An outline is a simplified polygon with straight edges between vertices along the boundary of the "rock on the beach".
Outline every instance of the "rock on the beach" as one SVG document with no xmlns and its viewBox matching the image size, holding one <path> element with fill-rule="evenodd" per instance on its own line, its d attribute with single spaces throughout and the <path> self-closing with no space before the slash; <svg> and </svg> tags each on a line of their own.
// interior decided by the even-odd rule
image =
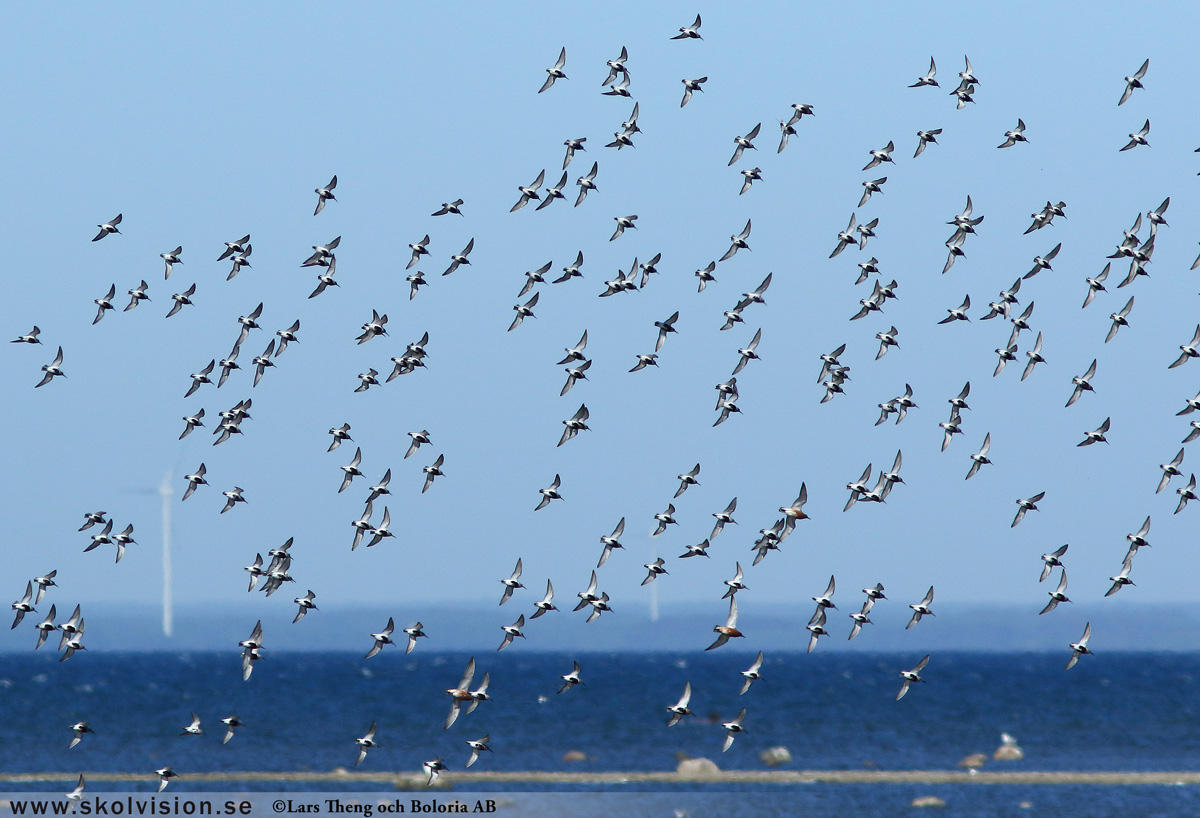
<svg viewBox="0 0 1200 818">
<path fill-rule="evenodd" d="M 913 799 L 911 803 L 911 807 L 946 807 L 946 802 L 942 799 L 935 796 L 925 796 Z"/>
<path fill-rule="evenodd" d="M 713 776 L 720 773 L 719 767 L 712 760 L 705 758 L 690 758 L 680 762 L 677 767 L 676 772 L 679 775 L 685 777 L 702 777 Z"/>
<path fill-rule="evenodd" d="M 760 761 L 765 765 L 771 767 L 779 766 L 783 764 L 791 763 L 793 759 L 787 748 L 783 746 L 774 746 L 763 751 L 760 755 Z"/>
<path fill-rule="evenodd" d="M 987 756 L 982 753 L 973 753 L 968 755 L 958 762 L 957 766 L 961 768 L 977 768 L 983 766 L 987 760 Z"/>
<path fill-rule="evenodd" d="M 1010 743 L 1005 743 L 996 749 L 993 755 L 993 759 L 998 760 L 1021 760 L 1024 756 L 1023 751 L 1018 745 Z"/>
</svg>

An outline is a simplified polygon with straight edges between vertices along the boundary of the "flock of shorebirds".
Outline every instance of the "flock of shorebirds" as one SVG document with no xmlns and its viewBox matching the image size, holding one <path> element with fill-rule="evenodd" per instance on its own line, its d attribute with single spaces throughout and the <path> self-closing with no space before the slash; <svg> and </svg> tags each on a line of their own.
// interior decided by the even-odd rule
<svg viewBox="0 0 1200 818">
<path fill-rule="evenodd" d="M 1043 256 L 1035 257 L 1032 269 L 990 303 L 982 320 L 1005 319 L 1013 325 L 1007 342 L 996 350 L 998 361 L 992 376 L 1000 376 L 1008 362 L 1016 361 L 1021 333 L 1032 330 L 1033 300 L 1017 314 L 1021 284 L 1050 269 L 1062 245 L 1058 244 Z M 1137 215 L 1130 230 L 1126 231 L 1109 259 L 1129 262 L 1128 274 L 1116 288 L 1124 288 L 1146 274 L 1160 229 L 1165 227 L 1169 198 L 1152 210 Z M 239 368 L 239 350 L 260 326 L 262 303 L 237 319 L 239 333 L 229 353 L 192 373 L 185 398 L 207 387 L 218 388 Z M 375 503 L 389 495 L 390 469 L 367 492 L 362 514 L 351 522 L 350 550 L 374 547 L 394 536 L 388 507 L 375 523 Z M 587 623 L 611 611 L 609 594 L 601 589 L 598 572 L 621 545 L 626 522 L 623 516 L 609 535 L 600 536 L 601 552 L 586 589 L 576 594 L 575 611 L 588 610 Z M 567 197 L 567 169 L 576 153 L 586 150 L 584 137 L 567 139 L 560 180 L 544 189 L 545 171 L 539 172 L 531 184 L 518 186 L 519 197 L 511 209 L 516 212 L 535 200 L 539 211 Z M 753 547 L 755 566 L 780 547 L 799 523 L 806 520 L 807 487 L 802 484 L 794 502 L 779 508 L 779 520 L 762 529 Z M 290 575 L 292 538 L 246 567 L 251 592 L 257 588 L 269 596 L 295 579 Z M 902 480 L 902 452 L 897 452 L 890 470 L 879 472 L 873 484 L 871 464 L 846 487 L 849 493 L 844 512 L 858 503 L 882 503 Z M 446 729 L 490 699 L 488 672 L 474 688 L 476 662 L 472 657 L 457 684 L 445 690 L 452 702 L 444 724 Z M 68 620 L 57 623 L 54 604 L 37 624 L 37 650 L 58 630 L 62 662 L 84 649 L 85 620 L 78 605 Z M 737 374 L 757 359 L 763 331 L 758 329 L 745 346 L 737 349 L 738 360 L 728 379 L 716 386 L 715 427 L 739 413 Z M 118 563 L 133 540 L 133 524 L 114 534 L 115 520 L 104 511 L 88 512 L 80 531 L 95 530 L 83 551 L 112 546 Z M 740 561 L 733 576 L 724 583 L 729 615 L 712 629 L 717 637 L 705 650 L 715 650 L 740 637 L 737 594 L 748 589 Z M 949 220 L 954 232 L 945 242 L 948 253 L 943 274 L 965 255 L 964 247 L 985 217 L 975 215 L 970 195 L 963 210 Z M 301 333 L 299 320 L 276 332 L 261 354 L 251 359 L 254 388 Z M 314 249 L 301 266 L 318 269 L 317 285 L 309 297 L 315 298 L 336 285 L 338 237 Z M 661 260 L 660 253 L 644 263 L 635 262 L 606 283 L 601 298 L 645 288 Z M 823 403 L 838 398 L 849 378 L 849 368 L 838 360 L 845 350 L 844 343 L 821 357 L 819 382 L 824 389 Z M 391 618 L 371 639 L 367 660 L 390 646 L 403 643 L 407 654 L 425 634 L 420 621 L 398 632 Z M 219 414 L 219 420 L 208 417 L 217 445 L 243 433 L 243 423 L 251 418 L 252 399 L 245 398 Z M 1067 601 L 1066 545 L 1042 557 L 1041 582 L 1060 572 L 1042 615 Z M 817 607 L 807 625 L 810 653 L 822 637 L 830 635 L 828 613 L 838 607 L 832 602 L 837 586 L 832 576 L 823 593 L 812 598 Z M 525 298 L 535 287 L 546 284 L 550 264 L 526 273 L 509 331 L 517 330 L 538 304 L 539 292 Z M 860 221 L 857 211 L 837 237 L 830 259 L 853 247 L 864 250 L 880 220 Z M 55 585 L 56 571 L 29 581 L 20 599 L 12 604 L 15 629 Z M 559 362 L 567 378 L 560 396 L 588 378 L 587 331 Z M 631 98 L 630 54 L 622 47 L 619 56 L 609 61 L 604 94 Z M 427 366 L 427 332 L 391 360 L 395 367 L 383 383 Z M 725 313 L 725 331 L 745 322 L 747 309 L 764 304 L 773 277 L 769 273 L 758 287 L 743 294 L 735 306 Z M 674 500 L 699 483 L 700 464 L 680 475 L 678 490 L 662 512 L 654 515 L 656 537 L 676 523 Z M 735 518 L 737 498 L 714 516 L 712 533 L 699 544 L 688 546 L 679 559 L 707 557 L 711 544 Z M 717 266 L 748 247 L 753 225 L 748 220 L 721 258 L 696 271 L 699 292 L 714 280 Z M 1148 542 L 1149 516 L 1139 531 L 1128 535 L 1129 549 L 1108 596 L 1130 584 L 1134 557 Z M 216 261 L 230 263 L 229 280 L 249 266 L 253 248 L 249 234 L 227 243 Z M 880 313 L 898 286 L 895 279 L 884 285 L 878 276 L 851 321 Z M 949 419 L 942 423 L 944 451 L 960 433 L 971 387 L 969 381 L 950 402 Z M 658 366 L 658 353 L 675 332 L 679 312 L 658 321 L 654 351 L 640 354 L 630 372 Z M 264 641 L 261 619 L 239 645 L 244 679 L 250 680 L 256 662 L 263 657 Z M 886 598 L 883 584 L 861 589 L 866 599 L 850 616 L 852 640 L 870 623 L 873 606 Z M 879 425 L 894 417 L 899 424 L 916 404 L 911 386 L 903 394 L 880 404 Z M 979 81 L 968 58 L 951 93 L 960 109 L 973 100 Z M 777 154 L 785 150 L 804 116 L 816 116 L 811 104 L 795 103 L 789 117 L 781 122 Z M 631 115 L 606 146 L 618 150 L 633 146 L 638 132 L 639 103 L 634 103 Z M 588 405 L 582 404 L 563 424 L 560 447 L 589 429 Z M 1068 408 L 1090 392 L 1098 367 L 1095 359 L 1083 373 L 1072 378 Z M 1033 216 L 1027 233 L 1050 227 L 1056 217 L 1066 217 L 1066 204 L 1049 202 Z M 356 340 L 359 345 L 388 334 L 388 315 L 374 311 Z M 762 123 L 734 137 L 730 167 L 756 146 Z M 895 699 L 902 699 L 921 678 L 931 656 L 925 655 L 909 669 L 898 671 L 902 682 Z M 64 350 L 60 345 L 52 361 L 41 367 L 43 375 L 35 387 L 45 387 L 66 374 Z M 666 707 L 669 726 L 692 714 L 690 681 L 676 702 Z M 907 629 L 933 614 L 934 589 L 931 585 L 923 598 L 908 605 L 912 612 Z M 567 49 L 561 49 L 538 93 L 549 92 L 559 80 L 566 80 Z M 501 606 L 522 589 L 523 562 L 518 558 L 511 574 L 502 580 Z M 599 161 L 576 180 L 578 208 L 597 187 Z M 870 150 L 864 172 L 895 161 L 896 145 L 890 140 L 884 147 Z M 341 493 L 363 477 L 361 447 L 342 471 Z M 205 463 L 185 477 L 184 501 L 209 485 Z M 968 480 L 990 463 L 991 433 L 970 457 Z M 1086 279 L 1085 309 L 1105 289 L 1112 261 L 1095 277 Z M 499 651 L 525 636 L 525 613 L 503 627 Z M 548 486 L 540 489 L 536 512 L 561 499 L 562 478 L 557 473 Z M 336 176 L 316 190 L 315 217 L 336 201 Z M 355 765 L 363 762 L 376 744 L 377 724 L 373 721 L 365 734 L 352 740 L 359 750 Z M 554 585 L 547 579 L 543 598 L 534 603 L 531 621 L 556 610 Z M 1170 367 L 1179 367 L 1200 356 L 1199 325 Z M 1126 80 L 1118 105 L 1124 105 L 1141 85 L 1150 65 L 1148 60 Z M 172 295 L 168 319 L 191 305 L 197 288 L 194 283 Z M 1162 467 L 1161 491 L 1176 477 L 1183 477 L 1184 449 Z M 471 264 L 474 238 L 450 258 L 443 277 Z M 1025 122 L 1020 118 L 997 147 L 1005 150 L 1027 142 Z M 97 300 L 96 324 L 117 308 L 115 283 Z M 444 454 L 423 467 L 423 493 L 443 476 Z M 746 708 L 724 725 L 726 751 L 745 728 Z M 130 298 L 123 311 L 134 310 L 150 299 L 148 283 L 144 280 L 126 292 Z M 1106 344 L 1126 325 L 1135 300 L 1131 296 L 1124 307 L 1110 316 L 1112 323 Z M 703 92 L 707 76 L 683 80 L 682 108 Z M 1042 333 L 1028 350 L 1022 380 L 1029 378 L 1042 358 Z M 898 344 L 899 328 L 892 326 L 879 333 L 877 360 Z M 1047 496 L 1044 491 L 1018 500 L 1014 527 Z M 914 160 L 936 143 L 942 128 L 918 131 Z M 1077 642 L 1071 643 L 1068 670 L 1089 650 L 1090 622 Z M 122 214 L 99 226 L 93 242 L 121 236 Z M 763 677 L 761 651 L 743 675 L 742 694 Z M 433 443 L 429 430 L 412 431 L 406 459 Z M 1178 489 L 1177 513 L 1197 497 L 1195 474 Z M 204 408 L 184 417 L 181 439 L 207 424 Z M 560 284 L 582 276 L 583 251 L 550 284 Z M 490 736 L 466 741 L 470 754 L 465 766 L 470 767 L 489 748 Z M 430 235 L 412 243 L 409 270 L 430 254 Z M 329 429 L 331 453 L 352 438 L 350 423 Z M 297 623 L 317 607 L 314 591 L 295 598 Z M 859 285 L 881 274 L 877 258 L 857 263 Z M 183 260 L 182 246 L 161 254 L 166 280 Z M 1099 427 L 1086 433 L 1079 447 L 1105 442 L 1111 423 L 1107 418 Z M 646 564 L 644 586 L 667 574 L 667 561 L 661 558 Z M 616 216 L 612 242 L 637 226 L 638 215 Z M 941 323 L 972 320 L 969 294 Z M 887 176 L 864 181 L 860 209 L 887 183 Z M 224 493 L 223 515 L 245 502 L 243 489 L 236 486 Z M 936 65 L 931 57 L 929 69 L 910 88 L 939 88 Z M 763 175 L 760 167 L 741 170 L 743 181 L 738 195 L 746 194 Z M 702 40 L 700 15 L 671 39 Z M 584 672 L 576 661 L 557 694 L 584 683 Z M 381 385 L 378 370 L 371 369 L 359 375 L 358 393 Z M 464 198 L 443 203 L 431 216 L 463 215 Z M 1149 119 L 1120 151 L 1148 146 Z M 427 284 L 424 272 L 407 273 L 410 300 Z M 222 719 L 225 743 L 244 725 L 236 714 Z M 446 766 L 440 756 L 423 765 L 430 784 Z M 72 725 L 72 748 L 93 731 L 86 721 Z M 202 721 L 194 712 L 181 735 L 203 735 Z M 38 326 L 12 342 L 28 345 L 42 344 Z M 176 774 L 169 766 L 158 770 L 161 791 Z M 1180 416 L 1200 409 L 1199 395 L 1187 400 Z M 1200 437 L 1200 421 L 1192 421 L 1185 443 Z M 80 798 L 85 784 L 82 778 L 70 798 Z"/>
</svg>

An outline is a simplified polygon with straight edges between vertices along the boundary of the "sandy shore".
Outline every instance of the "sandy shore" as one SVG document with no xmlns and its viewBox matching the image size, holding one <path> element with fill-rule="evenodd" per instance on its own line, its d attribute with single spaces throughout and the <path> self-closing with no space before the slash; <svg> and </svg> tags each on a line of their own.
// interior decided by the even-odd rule
<svg viewBox="0 0 1200 818">
<path fill-rule="evenodd" d="M 446 783 L 469 789 L 472 784 L 485 782 L 509 784 L 515 790 L 528 783 L 550 783 L 583 785 L 644 784 L 691 782 L 719 785 L 727 783 L 774 784 L 815 783 L 870 784 L 918 783 L 931 784 L 961 783 L 996 784 L 1175 785 L 1180 784 L 1200 784 L 1200 772 L 1052 772 L 1030 771 L 995 772 L 981 771 L 973 774 L 962 771 L 934 770 L 876 771 L 747 771 L 730 770 L 702 776 L 682 776 L 673 772 L 490 772 L 484 771 L 446 772 L 441 777 Z M 232 782 L 326 782 L 343 784 L 355 782 L 386 783 L 423 781 L 423 775 L 407 772 L 335 772 L 232 772 L 182 773 L 180 781 Z M 74 783 L 79 772 L 0 774 L 0 783 L 11 784 L 47 782 Z M 112 782 L 157 780 L 155 775 L 83 772 L 88 781 Z"/>
</svg>

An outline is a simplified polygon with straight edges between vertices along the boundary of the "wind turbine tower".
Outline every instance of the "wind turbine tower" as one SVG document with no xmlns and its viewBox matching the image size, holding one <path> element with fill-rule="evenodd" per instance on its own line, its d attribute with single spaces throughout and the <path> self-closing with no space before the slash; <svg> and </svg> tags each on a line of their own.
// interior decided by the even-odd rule
<svg viewBox="0 0 1200 818">
<path fill-rule="evenodd" d="M 163 575 L 162 598 L 162 628 L 164 636 L 170 638 L 173 634 L 172 564 L 171 559 L 171 498 L 174 493 L 170 483 L 175 469 L 171 469 L 165 476 L 158 490 L 161 500 L 162 550 L 162 569 Z"/>
</svg>

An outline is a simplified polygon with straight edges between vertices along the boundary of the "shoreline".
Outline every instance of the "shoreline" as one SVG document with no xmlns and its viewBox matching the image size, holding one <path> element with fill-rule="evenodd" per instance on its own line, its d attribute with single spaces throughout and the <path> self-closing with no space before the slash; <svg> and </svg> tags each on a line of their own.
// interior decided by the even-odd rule
<svg viewBox="0 0 1200 818">
<path fill-rule="evenodd" d="M 964 783 L 987 784 L 1034 784 L 1127 786 L 1155 784 L 1164 785 L 1200 784 L 1200 771 L 1118 772 L 1047 771 L 975 772 L 944 770 L 851 771 L 847 770 L 762 771 L 755 770 L 730 770 L 701 775 L 681 775 L 675 772 L 566 772 L 520 771 L 497 772 L 475 771 L 444 772 L 439 779 L 447 785 L 461 784 L 466 787 L 475 783 L 652 784 L 800 784 L 819 783 L 842 784 L 951 784 Z M 353 782 L 392 783 L 403 789 L 411 789 L 414 781 L 423 782 L 425 776 L 415 772 L 243 772 L 184 773 L 179 777 L 185 781 L 224 782 L 323 782 L 344 784 Z M 67 785 L 76 781 L 80 773 L 35 773 L 0 773 L 0 784 L 60 782 Z M 151 774 L 82 772 L 87 780 L 99 782 L 132 782 L 158 780 Z"/>
</svg>

